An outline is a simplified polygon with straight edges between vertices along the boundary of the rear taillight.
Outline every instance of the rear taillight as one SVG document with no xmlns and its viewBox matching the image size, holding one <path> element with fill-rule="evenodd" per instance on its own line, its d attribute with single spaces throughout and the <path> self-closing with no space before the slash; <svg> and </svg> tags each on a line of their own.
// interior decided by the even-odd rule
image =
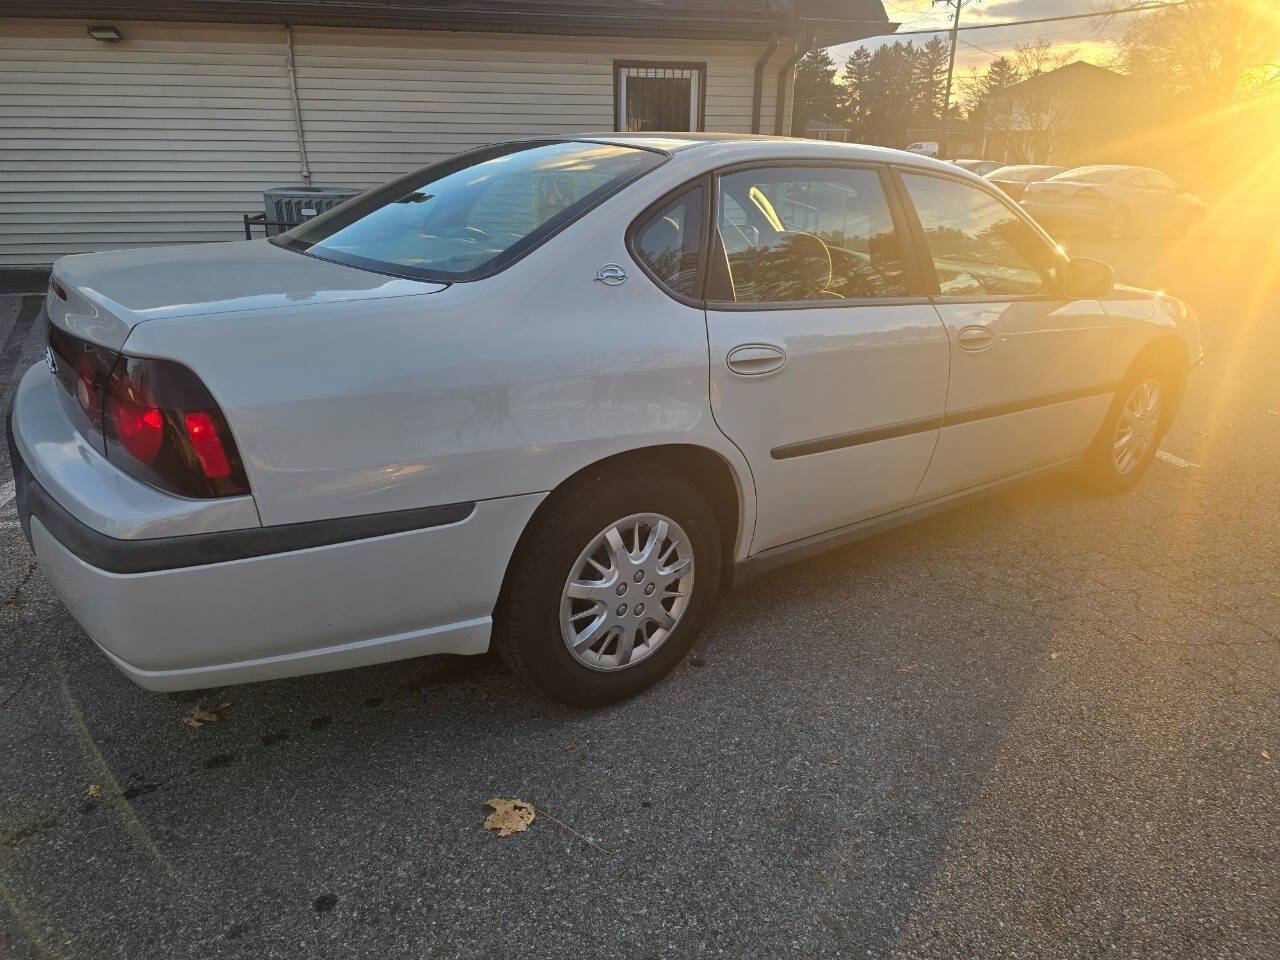
<svg viewBox="0 0 1280 960">
<path fill-rule="evenodd" d="M 105 434 L 107 458 L 141 480 L 184 496 L 205 498 L 249 493 L 246 476 L 225 418 L 203 384 L 190 369 L 171 361 L 120 356 L 113 367 L 105 399 Z"/>
<path fill-rule="evenodd" d="M 115 465 L 142 481 L 185 497 L 208 498 L 246 494 L 250 491 L 239 454 L 223 414 L 203 383 L 189 368 L 172 361 L 125 356 L 85 340 L 51 324 L 48 329 L 51 368 L 62 389 L 62 405 L 80 432 Z"/>
</svg>

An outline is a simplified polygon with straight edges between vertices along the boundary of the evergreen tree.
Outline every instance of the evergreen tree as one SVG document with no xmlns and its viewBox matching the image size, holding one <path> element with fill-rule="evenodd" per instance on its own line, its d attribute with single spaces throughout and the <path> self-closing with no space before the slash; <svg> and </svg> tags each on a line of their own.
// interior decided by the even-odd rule
<svg viewBox="0 0 1280 960">
<path fill-rule="evenodd" d="M 792 136 L 804 136 L 807 123 L 812 118 L 834 119 L 838 115 L 841 96 L 835 81 L 836 65 L 825 48 L 817 48 L 806 53 L 796 65 L 793 100 L 791 131 Z"/>
</svg>

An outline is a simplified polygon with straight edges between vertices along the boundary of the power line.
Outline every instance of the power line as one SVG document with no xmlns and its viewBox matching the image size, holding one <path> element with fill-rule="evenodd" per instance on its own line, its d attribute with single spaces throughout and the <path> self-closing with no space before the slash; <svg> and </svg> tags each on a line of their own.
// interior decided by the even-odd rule
<svg viewBox="0 0 1280 960">
<path fill-rule="evenodd" d="M 990 23 L 967 24 L 956 27 L 943 27 L 936 29 L 921 29 L 881 34 L 863 38 L 864 40 L 873 38 L 950 33 L 953 29 L 962 32 L 1077 20 L 1153 11 L 1191 5 L 1196 0 L 1165 0 L 1165 2 L 1146 3 L 1112 10 Z"/>
</svg>

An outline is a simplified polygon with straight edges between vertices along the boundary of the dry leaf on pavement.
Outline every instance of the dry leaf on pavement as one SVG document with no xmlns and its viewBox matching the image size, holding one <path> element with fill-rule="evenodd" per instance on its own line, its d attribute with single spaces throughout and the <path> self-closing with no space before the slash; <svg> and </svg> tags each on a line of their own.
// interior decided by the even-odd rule
<svg viewBox="0 0 1280 960">
<path fill-rule="evenodd" d="M 511 834 L 525 831 L 535 818 L 534 806 L 517 799 L 494 798 L 487 801 L 487 806 L 492 807 L 495 812 L 489 815 L 484 822 L 484 828 L 490 830 L 499 830 L 500 837 L 506 837 Z"/>
<path fill-rule="evenodd" d="M 1260 751 L 1262 757 L 1265 759 L 1270 760 L 1270 754 L 1265 748 Z"/>
<path fill-rule="evenodd" d="M 183 718 L 184 724 L 197 729 L 206 724 L 218 721 L 230 706 L 230 702 L 222 702 L 212 707 L 207 708 L 197 702 Z"/>
<path fill-rule="evenodd" d="M 92 798 L 97 798 L 101 796 L 101 790 L 99 785 L 95 783 L 90 783 L 85 790 L 85 796 Z"/>
<path fill-rule="evenodd" d="M 1055 661 L 1059 659 L 1062 653 L 1059 652 L 1051 652 L 1048 654 L 1050 661 Z"/>
</svg>

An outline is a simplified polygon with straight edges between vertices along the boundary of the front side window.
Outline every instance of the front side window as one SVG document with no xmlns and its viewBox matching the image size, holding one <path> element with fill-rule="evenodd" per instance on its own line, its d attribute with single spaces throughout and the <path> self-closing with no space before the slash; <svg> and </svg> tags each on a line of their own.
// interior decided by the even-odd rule
<svg viewBox="0 0 1280 960">
<path fill-rule="evenodd" d="M 636 232 L 633 243 L 634 253 L 650 270 L 657 280 L 673 292 L 692 297 L 699 296 L 698 272 L 699 258 L 702 245 L 703 187 L 697 186 L 687 191 L 649 218 Z"/>
<path fill-rule="evenodd" d="M 746 303 L 831 301 L 905 296 L 908 292 L 900 244 L 879 175 L 874 170 L 831 167 L 773 167 L 731 173 L 720 178 L 717 226 L 732 288 L 718 296 Z"/>
<path fill-rule="evenodd" d="M 1050 246 L 1008 206 L 978 187 L 946 178 L 904 173 L 902 177 L 921 223 L 942 296 L 962 297 L 1001 296 L 1032 296 L 1056 292 L 1057 257 Z"/>
<path fill-rule="evenodd" d="M 566 141 L 509 144 L 473 151 L 397 179 L 313 219 L 273 239 L 282 246 L 325 259 L 403 277 L 449 282 L 479 278 L 506 266 L 639 175 L 660 164 L 665 156 L 654 151 L 590 142 Z"/>
<path fill-rule="evenodd" d="M 615 63 L 615 81 L 616 101 L 615 108 L 616 130 L 629 132 L 648 131 L 672 131 L 689 132 L 702 130 L 702 99 L 705 82 L 705 66 L 700 64 L 632 63 Z"/>
</svg>

